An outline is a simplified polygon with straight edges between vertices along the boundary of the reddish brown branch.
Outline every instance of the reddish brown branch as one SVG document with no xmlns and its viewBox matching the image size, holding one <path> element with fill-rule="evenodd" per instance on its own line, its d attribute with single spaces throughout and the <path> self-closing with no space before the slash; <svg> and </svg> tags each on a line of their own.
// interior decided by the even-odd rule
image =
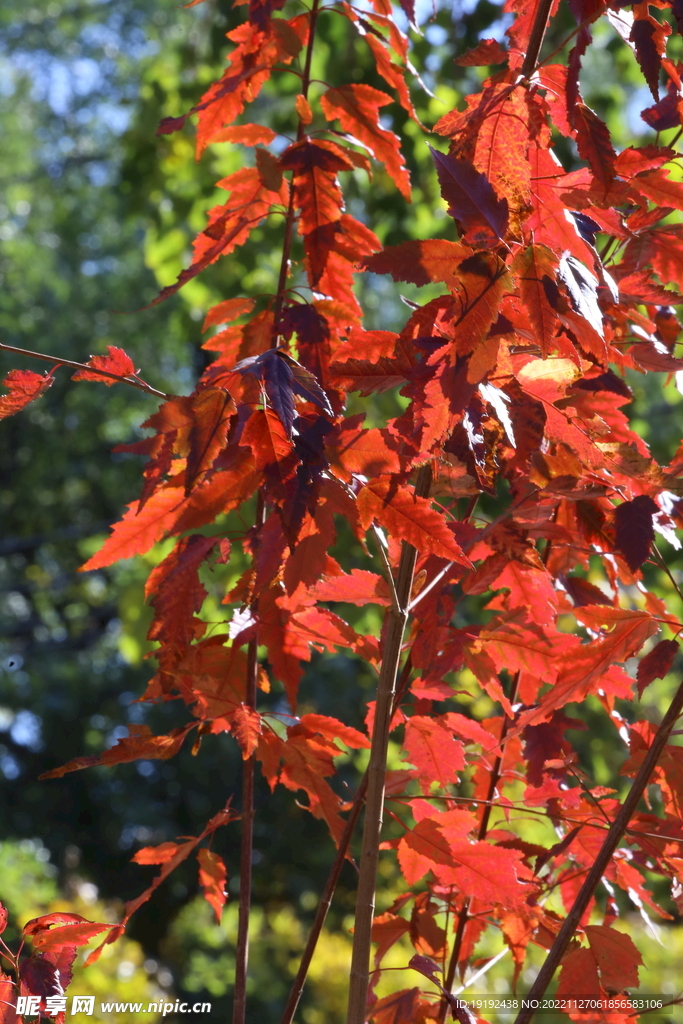
<svg viewBox="0 0 683 1024">
<path fill-rule="evenodd" d="M 627 830 L 629 822 L 635 811 L 667 742 L 674 724 L 683 710 L 683 683 L 681 683 L 646 755 L 619 813 L 615 819 L 570 911 L 566 918 L 528 995 L 530 1003 L 543 996 L 588 906 L 617 847 Z M 531 1009 L 524 1009 L 518 1015 L 514 1024 L 528 1024 L 535 1012 Z"/>
<path fill-rule="evenodd" d="M 522 77 L 527 78 L 533 73 L 547 27 L 553 0 L 539 0 L 539 4 L 531 30 L 527 52 L 521 70 Z"/>
<path fill-rule="evenodd" d="M 238 927 L 233 1004 L 233 1024 L 246 1024 L 246 991 L 249 949 L 249 938 L 248 934 L 251 904 L 251 892 L 253 852 L 255 758 L 253 752 L 243 763 L 241 825 L 240 872 Z M 245 704 L 251 709 L 255 709 L 256 703 L 258 672 L 258 635 L 254 635 L 248 646 Z M 255 531 L 260 532 L 265 520 L 265 510 L 263 495 L 259 491 L 255 519 Z M 252 615 L 257 619 L 258 611 L 258 599 L 251 604 Z"/>
<path fill-rule="evenodd" d="M 168 400 L 173 396 L 164 393 L 137 379 L 123 376 L 88 365 L 83 363 L 25 349 L 18 347 L 0 343 L 0 350 L 16 353 L 31 358 L 51 363 L 56 368 L 63 365 L 79 370 L 84 370 L 118 382 L 123 383 L 149 394 Z"/>
<path fill-rule="evenodd" d="M 479 841 L 483 841 L 487 835 L 491 813 L 495 805 L 494 798 L 502 773 L 502 768 L 505 752 L 505 738 L 513 721 L 505 714 L 501 730 L 500 745 L 501 753 L 497 756 L 492 769 L 486 799 L 483 803 L 482 817 L 479 828 L 477 837 Z M 452 990 L 463 941 L 465 929 L 469 916 L 470 900 L 466 899 L 459 914 L 454 943 L 444 984 L 444 988 L 448 993 Z M 510 703 L 515 704 L 519 682 L 520 673 L 516 672 L 512 686 L 510 696 Z M 448 1005 L 448 1001 L 444 998 L 441 1003 L 439 1021 L 445 1021 Z"/>
<path fill-rule="evenodd" d="M 416 549 L 407 543 L 403 542 L 396 587 L 399 608 L 390 607 L 387 612 L 382 665 L 378 684 L 371 753 L 368 768 L 368 785 L 358 884 L 347 1019 L 347 1024 L 364 1024 L 366 1017 L 366 1003 L 369 984 L 369 967 L 372 925 L 374 916 L 376 879 L 383 817 L 387 751 L 396 682 L 404 632 L 408 617 L 408 609 L 417 555 Z M 417 496 L 424 497 L 429 494 L 432 479 L 431 464 L 419 469 L 415 490 Z"/>
<path fill-rule="evenodd" d="M 316 914 L 290 993 L 280 1024 L 291 1024 L 302 994 L 308 972 L 341 872 L 366 795 L 368 779 L 367 769 L 358 788 L 335 858 L 318 905 Z M 403 667 L 392 709 L 392 714 L 399 705 L 405 694 L 412 674 L 412 660 L 409 654 Z"/>
</svg>

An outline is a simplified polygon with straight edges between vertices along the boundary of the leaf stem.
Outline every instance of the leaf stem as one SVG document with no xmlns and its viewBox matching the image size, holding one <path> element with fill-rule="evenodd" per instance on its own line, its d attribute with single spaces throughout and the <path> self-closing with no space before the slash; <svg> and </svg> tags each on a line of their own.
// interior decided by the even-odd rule
<svg viewBox="0 0 683 1024">
<path fill-rule="evenodd" d="M 619 843 L 628 829 L 629 822 L 634 813 L 667 742 L 673 726 L 683 710 L 683 681 L 679 686 L 619 812 L 612 824 L 600 850 L 578 894 L 528 995 L 529 1004 L 543 996 L 576 930 Z M 522 1009 L 513 1024 L 528 1024 L 534 1013 L 533 1009 Z"/>
<path fill-rule="evenodd" d="M 118 382 L 123 383 L 149 394 L 168 400 L 173 397 L 148 385 L 142 381 L 101 370 L 83 363 L 25 349 L 0 342 L 0 350 L 8 351 L 43 361 L 52 363 L 55 369 L 62 365 L 79 370 L 84 370 Z"/>
<path fill-rule="evenodd" d="M 388 739 L 403 636 L 409 613 L 407 608 L 411 592 L 417 555 L 416 548 L 403 541 L 396 585 L 399 609 L 389 608 L 386 612 L 384 649 L 377 694 L 371 752 L 368 768 L 368 783 L 357 895 L 347 1020 L 347 1024 L 364 1024 L 366 1016 L 372 924 L 374 915 L 376 879 L 383 817 Z M 432 480 L 431 463 L 419 469 L 415 490 L 417 497 L 427 497 Z"/>
</svg>

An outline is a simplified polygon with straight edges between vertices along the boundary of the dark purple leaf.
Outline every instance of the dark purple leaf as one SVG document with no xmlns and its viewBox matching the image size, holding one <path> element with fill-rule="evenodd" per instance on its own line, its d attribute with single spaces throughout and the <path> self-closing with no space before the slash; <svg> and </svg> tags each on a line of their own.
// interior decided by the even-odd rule
<svg viewBox="0 0 683 1024">
<path fill-rule="evenodd" d="M 660 509 L 649 496 L 641 495 L 630 501 L 624 502 L 615 509 L 616 545 L 632 572 L 636 572 L 649 556 L 651 543 L 654 539 L 654 530 L 652 518 Z"/>
<path fill-rule="evenodd" d="M 465 231 L 488 227 L 497 238 L 503 238 L 508 224 L 508 206 L 505 198 L 498 198 L 486 175 L 477 171 L 473 164 L 468 160 L 441 153 L 429 147 L 435 162 L 442 195 L 449 204 L 448 213 L 462 224 Z"/>
</svg>

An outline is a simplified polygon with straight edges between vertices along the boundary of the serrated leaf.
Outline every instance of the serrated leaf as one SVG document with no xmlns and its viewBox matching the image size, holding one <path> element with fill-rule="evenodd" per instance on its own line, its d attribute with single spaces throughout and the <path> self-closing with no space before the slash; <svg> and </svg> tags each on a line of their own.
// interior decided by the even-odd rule
<svg viewBox="0 0 683 1024">
<path fill-rule="evenodd" d="M 9 394 L 0 396 L 0 419 L 10 416 L 19 411 L 46 391 L 54 383 L 54 378 L 51 373 L 43 375 L 27 370 L 11 370 L 1 383 L 9 390 Z"/>
<path fill-rule="evenodd" d="M 646 655 L 639 662 L 636 675 L 638 692 L 638 696 L 642 697 L 644 689 L 657 678 L 664 678 L 671 669 L 674 659 L 679 649 L 679 643 L 675 640 L 666 639 L 661 641 Z"/>
<path fill-rule="evenodd" d="M 370 482 L 359 492 L 357 503 L 362 524 L 367 530 L 374 518 L 394 536 L 411 544 L 423 554 L 429 554 L 470 567 L 471 563 L 455 540 L 454 534 L 449 530 L 441 514 L 432 508 L 429 501 L 404 490 L 387 478 L 378 478 Z"/>
<path fill-rule="evenodd" d="M 109 374 L 115 374 L 125 378 L 135 373 L 134 363 L 123 349 L 111 345 L 107 346 L 108 354 L 92 356 L 86 364 L 96 370 L 104 371 Z M 77 381 L 87 380 L 97 381 L 112 387 L 117 381 L 100 373 L 80 370 L 73 375 L 72 380 Z"/>
<path fill-rule="evenodd" d="M 225 864 L 219 855 L 205 848 L 198 850 L 199 872 L 199 882 L 203 889 L 204 897 L 213 909 L 215 914 L 217 924 L 221 923 L 222 911 L 227 898 L 226 888 L 227 874 Z"/>
<path fill-rule="evenodd" d="M 484 174 L 478 171 L 469 160 L 438 152 L 429 147 L 435 162 L 442 195 L 449 205 L 448 211 L 450 215 L 461 223 L 466 234 L 471 233 L 475 235 L 483 229 L 488 229 L 495 238 L 502 239 L 506 233 L 508 222 L 508 205 L 505 199 L 498 198 L 492 186 Z"/>
</svg>

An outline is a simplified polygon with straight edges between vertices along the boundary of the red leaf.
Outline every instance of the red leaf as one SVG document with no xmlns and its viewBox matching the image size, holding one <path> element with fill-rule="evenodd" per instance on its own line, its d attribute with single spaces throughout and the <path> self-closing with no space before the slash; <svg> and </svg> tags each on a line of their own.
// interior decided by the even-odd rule
<svg viewBox="0 0 683 1024">
<path fill-rule="evenodd" d="M 382 128 L 379 123 L 379 109 L 393 101 L 388 95 L 366 84 L 353 84 L 329 89 L 321 97 L 321 105 L 328 120 L 338 119 L 345 131 L 365 145 L 374 155 L 378 161 L 384 163 L 389 174 L 406 199 L 410 202 L 410 181 L 408 173 L 401 160 L 399 140 L 394 134 Z"/>
<path fill-rule="evenodd" d="M 254 304 L 254 299 L 238 297 L 222 301 L 210 309 L 205 318 L 202 327 L 204 333 L 209 327 L 226 323 L 231 323 L 240 317 L 248 314 L 252 311 Z"/>
<path fill-rule="evenodd" d="M 590 949 L 596 961 L 602 985 L 606 990 L 620 992 L 627 988 L 639 988 L 638 968 L 644 962 L 631 937 L 606 925 L 586 925 L 585 932 L 590 945 Z"/>
<path fill-rule="evenodd" d="M 418 771 L 418 777 L 424 792 L 428 793 L 432 784 L 436 782 L 442 788 L 458 781 L 457 773 L 465 767 L 464 747 L 460 741 L 455 740 L 444 719 L 413 715 L 406 724 L 403 746 L 406 761 L 413 765 Z"/>
<path fill-rule="evenodd" d="M 108 374 L 115 374 L 124 378 L 135 374 L 135 367 L 132 361 L 123 349 L 109 345 L 107 355 L 100 355 L 92 356 L 88 361 L 87 365 L 93 368 L 93 371 L 104 371 Z M 81 370 L 73 375 L 72 380 L 77 381 L 85 380 L 102 382 L 109 386 L 113 386 L 117 381 L 100 373 Z"/>
<path fill-rule="evenodd" d="M 416 1020 L 419 1006 L 420 990 L 416 987 L 408 990 L 401 990 L 379 1000 L 370 1013 L 369 1019 L 375 1024 L 404 1024 L 408 1021 Z"/>
<path fill-rule="evenodd" d="M 502 48 L 499 42 L 495 39 L 489 38 L 480 41 L 477 46 L 469 50 L 463 55 L 455 59 L 455 63 L 460 66 L 484 66 L 494 64 L 505 63 L 508 59 L 508 52 Z"/>
<path fill-rule="evenodd" d="M 7 910 L 4 905 L 0 903 L 0 934 L 3 933 L 7 925 L 8 914 Z"/>
<path fill-rule="evenodd" d="M 310 713 L 303 715 L 300 719 L 301 724 L 312 731 L 320 734 L 330 740 L 338 739 L 344 744 L 354 749 L 370 749 L 371 744 L 368 738 L 353 727 L 345 725 L 336 718 Z"/>
<path fill-rule="evenodd" d="M 388 912 L 374 918 L 372 926 L 372 941 L 378 945 L 375 954 L 375 964 L 379 965 L 387 951 L 404 935 L 411 929 L 409 923 L 404 917 Z"/>
<path fill-rule="evenodd" d="M 223 907 L 227 899 L 226 887 L 227 873 L 225 865 L 221 857 L 217 854 L 205 848 L 198 850 L 199 872 L 199 880 L 204 892 L 204 897 L 213 909 L 215 914 L 217 923 L 220 924 Z"/>
<path fill-rule="evenodd" d="M 258 739 L 262 732 L 261 717 L 254 709 L 245 704 L 240 704 L 229 716 L 233 732 L 241 748 L 243 759 L 247 760 L 252 754 L 258 745 Z"/>
<path fill-rule="evenodd" d="M 148 633 L 148 639 L 162 642 L 181 650 L 194 639 L 194 615 L 199 612 L 207 592 L 198 577 L 198 569 L 216 545 L 216 538 L 194 535 L 180 539 L 175 549 L 158 565 L 152 570 L 145 585 L 145 596 L 150 598 L 155 610 L 155 618 Z"/>
<path fill-rule="evenodd" d="M 38 927 L 42 921 L 60 915 L 46 915 L 45 918 L 34 919 L 25 926 L 24 935 L 30 935 L 34 946 L 44 952 L 51 951 L 58 952 L 67 947 L 76 947 L 86 945 L 94 936 L 119 926 L 112 924 L 101 924 L 88 922 L 83 919 L 78 923 L 65 924 L 60 927 L 45 926 L 43 929 Z M 32 930 L 28 929 L 33 926 Z"/>
<path fill-rule="evenodd" d="M 466 234 L 472 234 L 472 238 L 485 237 L 488 231 L 501 240 L 506 233 L 508 221 L 508 205 L 505 199 L 499 199 L 485 174 L 479 172 L 469 160 L 440 153 L 430 147 L 435 162 L 442 195 L 449 205 L 448 213 L 461 223 Z"/>
<path fill-rule="evenodd" d="M 374 518 L 394 536 L 411 544 L 423 554 L 433 554 L 441 558 L 471 567 L 471 563 L 455 540 L 442 515 L 432 508 L 429 501 L 393 484 L 390 479 L 383 477 L 371 481 L 360 491 L 357 501 L 359 513 L 363 526 L 367 531 Z"/>
<path fill-rule="evenodd" d="M 616 154 L 612 145 L 609 130 L 602 120 L 589 107 L 580 102 L 576 104 L 574 115 L 574 121 L 577 131 L 577 145 L 580 155 L 589 165 L 593 173 L 601 184 L 606 194 L 616 174 L 615 164 Z"/>
<path fill-rule="evenodd" d="M 630 35 L 630 40 L 634 45 L 636 57 L 656 103 L 659 99 L 659 80 L 663 56 L 666 50 L 666 41 L 671 31 L 671 27 L 665 22 L 661 23 L 651 16 L 647 7 L 644 13 L 641 5 L 637 4 L 633 7 L 635 18 Z"/>
<path fill-rule="evenodd" d="M 47 390 L 54 381 L 52 374 L 41 375 L 27 370 L 11 370 L 1 383 L 9 389 L 9 394 L 0 396 L 0 419 L 10 416 L 19 411 Z"/>
<path fill-rule="evenodd" d="M 649 556 L 651 545 L 654 539 L 653 515 L 659 512 L 659 508 L 651 498 L 645 495 L 640 495 L 630 501 L 623 502 L 615 509 L 616 545 L 633 572 L 637 571 Z"/>
<path fill-rule="evenodd" d="M 232 415 L 237 410 L 229 393 L 221 388 L 207 388 L 200 391 L 192 400 L 193 423 L 189 435 L 189 449 L 187 460 L 185 491 L 188 496 L 196 481 L 210 470 L 216 458 L 225 445 Z"/>
<path fill-rule="evenodd" d="M 0 1024 L 21 1024 L 23 1018 L 17 1016 L 16 1011 L 16 999 L 17 997 L 15 984 L 9 976 L 0 971 Z"/>
<path fill-rule="evenodd" d="M 638 697 L 642 697 L 643 691 L 655 678 L 664 678 L 670 670 L 679 647 L 678 641 L 665 639 L 661 641 L 646 655 L 639 661 L 636 677 L 637 681 Z"/>
<path fill-rule="evenodd" d="M 408 282 L 421 286 L 436 282 L 443 282 L 450 286 L 457 277 L 457 266 L 472 253 L 471 249 L 463 244 L 440 239 L 433 239 L 421 241 L 411 240 L 394 246 L 390 246 L 362 261 L 363 269 L 379 274 L 391 274 L 394 280 Z"/>
<path fill-rule="evenodd" d="M 353 569 L 350 574 L 344 574 L 327 578 L 323 577 L 309 593 L 318 600 L 344 602 L 362 606 L 372 603 L 387 606 L 390 602 L 388 586 L 383 577 L 365 570 Z"/>
<path fill-rule="evenodd" d="M 80 571 L 88 571 L 110 565 L 123 559 L 145 553 L 171 529 L 187 502 L 182 490 L 174 487 L 159 489 L 151 496 L 142 510 L 138 512 L 138 501 L 132 502 L 122 520 L 114 525 L 111 535 L 105 542 L 102 548 L 81 567 Z"/>
<path fill-rule="evenodd" d="M 109 765 L 134 761 L 140 759 L 168 759 L 174 756 L 180 749 L 188 732 L 193 728 L 195 723 L 174 729 L 167 735 L 153 736 L 148 726 L 131 724 L 129 727 L 130 735 L 118 740 L 116 746 L 105 751 L 100 755 L 92 755 L 75 758 L 62 766 L 42 774 L 40 779 L 60 778 L 67 773 L 96 765 Z"/>
<path fill-rule="evenodd" d="M 326 438 L 326 452 L 332 468 L 336 475 L 347 482 L 351 480 L 353 474 L 360 474 L 372 478 L 388 473 L 398 473 L 400 469 L 400 461 L 394 446 L 394 440 L 386 429 L 374 428 L 367 429 L 355 426 L 355 420 L 346 420 Z"/>
<path fill-rule="evenodd" d="M 530 245 L 514 261 L 512 269 L 518 276 L 521 298 L 535 333 L 535 337 L 544 359 L 558 347 L 556 337 L 560 326 L 558 316 L 549 299 L 549 295 L 556 286 L 556 282 L 559 262 L 553 251 L 546 246 L 540 245 Z"/>
</svg>

